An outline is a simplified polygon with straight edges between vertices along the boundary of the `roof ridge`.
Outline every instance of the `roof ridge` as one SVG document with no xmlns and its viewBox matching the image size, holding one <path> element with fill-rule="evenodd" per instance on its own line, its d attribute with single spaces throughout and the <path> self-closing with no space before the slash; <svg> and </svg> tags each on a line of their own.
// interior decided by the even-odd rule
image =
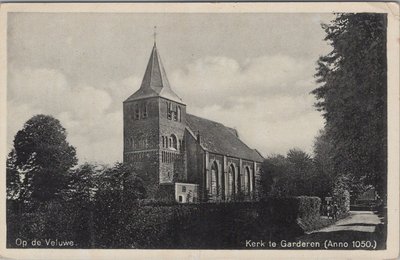
<svg viewBox="0 0 400 260">
<path fill-rule="evenodd" d="M 196 124 L 212 123 L 216 126 L 224 128 L 224 134 L 227 139 L 234 138 L 231 140 L 237 140 L 235 141 L 248 151 L 247 156 L 243 157 L 243 155 L 237 155 L 233 154 L 227 153 L 227 155 L 234 156 L 238 156 L 248 160 L 262 161 L 265 158 L 261 154 L 254 149 L 248 146 L 244 141 L 240 139 L 238 135 L 236 135 L 232 132 L 232 128 L 228 127 L 221 123 L 188 113 L 186 115 L 188 116 L 186 120 L 187 122 L 187 126 L 193 133 L 196 130 L 198 130 Z M 213 152 L 213 148 L 211 147 L 215 144 L 206 142 L 204 144 L 206 149 Z M 209 136 L 209 132 L 208 134 L 207 131 L 202 136 Z M 197 119 L 196 121 L 189 120 L 190 118 Z M 204 142 L 204 138 L 200 139 Z M 215 139 L 214 142 L 219 143 Z M 229 144 L 233 146 L 233 143 Z M 254 159 L 258 157 L 260 159 Z"/>
<path fill-rule="evenodd" d="M 188 113 L 185 114 L 191 116 L 192 116 L 205 120 L 218 124 L 223 126 L 227 128 L 230 128 L 221 123 L 216 121 L 212 120 L 202 117 L 198 116 Z"/>
</svg>

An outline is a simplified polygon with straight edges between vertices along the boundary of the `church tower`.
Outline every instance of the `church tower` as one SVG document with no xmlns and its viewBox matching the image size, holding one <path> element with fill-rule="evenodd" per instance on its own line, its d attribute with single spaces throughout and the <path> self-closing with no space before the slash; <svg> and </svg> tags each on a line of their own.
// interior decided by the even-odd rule
<svg viewBox="0 0 400 260">
<path fill-rule="evenodd" d="M 158 52 L 155 41 L 140 88 L 127 99 L 123 103 L 123 120 L 124 124 L 123 129 L 124 140 L 123 161 L 132 165 L 145 182 L 146 191 L 150 197 L 165 196 L 160 194 L 160 190 L 167 190 L 173 192 L 175 182 L 185 178 L 186 174 L 186 162 L 184 137 L 186 117 L 186 106 L 178 95 L 172 90 Z"/>
</svg>

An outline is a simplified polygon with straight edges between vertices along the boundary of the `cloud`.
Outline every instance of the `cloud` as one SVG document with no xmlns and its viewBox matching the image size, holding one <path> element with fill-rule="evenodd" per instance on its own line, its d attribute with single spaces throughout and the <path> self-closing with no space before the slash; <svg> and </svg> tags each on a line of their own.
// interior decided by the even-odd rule
<svg viewBox="0 0 400 260">
<path fill-rule="evenodd" d="M 10 70 L 9 79 L 8 112 L 8 145 L 10 150 L 11 148 L 13 139 L 17 131 L 23 127 L 24 122 L 34 115 L 41 113 L 51 115 L 57 118 L 67 130 L 69 142 L 77 148 L 78 157 L 81 161 L 94 161 L 110 163 L 122 159 L 122 109 L 115 111 L 107 111 L 112 103 L 112 96 L 105 90 L 95 88 L 87 85 L 81 84 L 71 87 L 66 78 L 61 72 L 53 69 L 40 68 L 40 69 L 25 68 L 19 69 L 14 67 Z"/>
<path fill-rule="evenodd" d="M 270 56 L 262 56 L 240 62 L 230 57 L 210 56 L 194 60 L 185 66 L 170 73 L 170 81 L 174 89 L 183 99 L 187 105 L 188 112 L 237 128 L 241 137 L 251 148 L 256 148 L 265 155 L 276 153 L 285 153 L 294 146 L 311 152 L 314 136 L 323 125 L 323 120 L 318 112 L 312 107 L 314 100 L 309 93 L 315 86 L 313 77 L 314 67 L 313 61 L 278 54 Z M 118 80 L 95 86 L 80 82 L 72 83 L 61 71 L 53 69 L 9 66 L 8 121 L 8 145 L 11 149 L 13 136 L 31 116 L 40 113 L 49 114 L 59 119 L 67 130 L 69 142 L 76 147 L 80 163 L 87 161 L 109 163 L 122 160 L 123 123 L 122 102 L 140 87 L 141 77 L 134 75 Z"/>
<path fill-rule="evenodd" d="M 308 93 L 316 86 L 313 78 L 314 70 L 314 61 L 277 54 L 272 56 L 263 56 L 247 60 L 241 64 L 234 59 L 226 57 L 208 57 L 196 60 L 184 68 L 173 73 L 171 79 L 176 89 L 188 106 L 188 112 L 223 123 L 228 126 L 237 128 L 243 140 L 251 146 L 261 151 L 264 155 L 275 153 L 284 153 L 295 146 L 312 153 L 312 144 L 314 136 L 323 125 L 323 120 L 319 113 L 313 109 L 314 97 Z"/>
<path fill-rule="evenodd" d="M 142 78 L 141 78 L 137 76 L 133 75 L 118 81 L 110 82 L 109 83 L 105 85 L 104 90 L 108 92 L 110 94 L 112 101 L 111 106 L 110 104 L 109 110 L 114 111 L 120 111 L 122 108 L 122 102 L 125 100 L 137 90 L 139 89 L 141 82 Z"/>
<path fill-rule="evenodd" d="M 313 87 L 314 64 L 312 60 L 298 59 L 289 56 L 281 55 L 276 55 L 272 56 L 263 56 L 252 59 L 247 59 L 242 65 L 234 59 L 226 57 L 207 57 L 199 59 L 188 65 L 183 69 L 175 71 L 171 76 L 171 82 L 175 83 L 174 87 L 189 104 L 196 103 L 200 106 L 211 105 L 217 105 L 229 108 L 237 102 L 237 100 L 244 96 L 251 97 L 278 95 L 286 95 L 291 96 L 301 94 Z M 197 97 L 203 97 L 200 104 Z"/>
</svg>

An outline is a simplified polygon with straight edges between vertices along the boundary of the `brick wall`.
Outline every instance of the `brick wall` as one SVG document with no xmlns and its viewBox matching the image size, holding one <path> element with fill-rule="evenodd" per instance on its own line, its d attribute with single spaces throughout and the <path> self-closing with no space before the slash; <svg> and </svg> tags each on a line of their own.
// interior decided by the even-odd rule
<svg viewBox="0 0 400 260">
<path fill-rule="evenodd" d="M 186 130 L 185 138 L 186 148 L 186 152 L 187 160 L 186 158 L 187 172 L 187 177 L 185 182 L 199 184 L 199 191 L 204 191 L 204 171 L 205 167 L 204 162 L 205 153 L 196 140 L 188 130 Z M 199 192 L 200 199 L 203 199 L 203 193 Z"/>
<path fill-rule="evenodd" d="M 169 183 L 171 184 L 176 181 L 184 181 L 186 174 L 186 169 L 185 162 L 186 158 L 185 153 L 185 148 L 184 137 L 186 117 L 186 106 L 163 98 L 158 98 L 159 114 L 159 128 L 160 152 L 159 179 L 160 183 Z M 170 144 L 166 145 L 170 140 L 171 135 L 175 136 L 177 143 L 177 149 L 172 149 Z M 181 113 L 177 113 L 179 107 Z"/>
<path fill-rule="evenodd" d="M 123 161 L 133 165 L 138 173 L 142 178 L 145 184 L 147 194 L 151 197 L 153 196 L 158 188 L 159 146 L 158 102 L 157 98 L 150 98 L 137 101 L 132 101 L 124 103 L 123 108 L 123 113 L 124 125 L 123 129 L 124 139 L 124 154 Z"/>
</svg>

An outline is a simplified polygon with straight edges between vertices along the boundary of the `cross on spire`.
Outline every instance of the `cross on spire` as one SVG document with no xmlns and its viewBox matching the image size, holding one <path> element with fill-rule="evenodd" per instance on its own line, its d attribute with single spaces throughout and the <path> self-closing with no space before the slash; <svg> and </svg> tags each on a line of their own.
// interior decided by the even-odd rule
<svg viewBox="0 0 400 260">
<path fill-rule="evenodd" d="M 154 26 L 154 31 L 153 35 L 154 39 L 154 45 L 156 45 L 156 39 L 157 33 L 156 29 L 157 31 L 157 26 Z"/>
</svg>

